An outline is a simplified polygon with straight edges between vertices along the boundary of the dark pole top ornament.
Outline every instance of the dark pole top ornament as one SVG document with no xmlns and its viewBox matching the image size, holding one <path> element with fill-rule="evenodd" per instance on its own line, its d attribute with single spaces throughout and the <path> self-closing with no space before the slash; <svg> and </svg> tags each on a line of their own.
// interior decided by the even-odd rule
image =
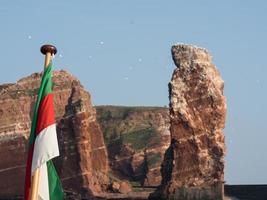
<svg viewBox="0 0 267 200">
<path fill-rule="evenodd" d="M 51 53 L 52 56 L 54 53 L 54 56 L 57 52 L 57 48 L 56 47 L 52 45 L 46 44 L 47 45 L 43 45 L 40 49 L 41 53 L 45 55 L 48 53 Z"/>
</svg>

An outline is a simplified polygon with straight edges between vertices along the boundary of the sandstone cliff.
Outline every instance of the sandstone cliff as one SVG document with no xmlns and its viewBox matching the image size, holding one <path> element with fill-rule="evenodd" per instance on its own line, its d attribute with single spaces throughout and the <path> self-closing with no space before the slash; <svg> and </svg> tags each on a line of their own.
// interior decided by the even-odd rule
<svg viewBox="0 0 267 200">
<path fill-rule="evenodd" d="M 97 114 L 97 120 L 102 128 L 109 156 L 109 160 L 114 174 L 120 177 L 140 184 L 146 186 L 156 186 L 160 184 L 161 180 L 160 168 L 163 160 L 165 150 L 167 149 L 170 143 L 169 120 L 169 112 L 167 108 L 153 107 L 130 107 L 108 106 L 96 106 Z"/>
<path fill-rule="evenodd" d="M 163 179 L 159 190 L 154 196 L 160 194 L 161 198 L 168 199 L 203 199 L 207 200 L 222 199 L 222 184 L 224 180 L 224 164 L 225 146 L 224 137 L 222 129 L 224 128 L 226 113 L 226 101 L 223 93 L 224 83 L 220 76 L 218 71 L 212 62 L 209 53 L 204 49 L 195 47 L 188 45 L 176 45 L 172 47 L 172 53 L 173 59 L 177 68 L 174 70 L 171 81 L 169 84 L 171 145 L 166 152 L 162 170 Z"/>
<path fill-rule="evenodd" d="M 54 101 L 57 123 L 58 136 L 61 156 L 54 160 L 65 190 L 76 192 L 85 197 L 100 193 L 107 187 L 108 181 L 106 176 L 108 169 L 107 151 L 106 150 L 102 133 L 96 119 L 96 112 L 91 103 L 90 95 L 85 90 L 78 80 L 65 71 L 53 72 L 53 79 Z M 31 121 L 31 116 L 38 89 L 40 82 L 41 74 L 35 73 L 28 77 L 21 79 L 15 84 L 6 84 L 0 86 L 0 178 L 0 197 L 8 196 L 23 195 L 25 163 L 27 153 L 27 141 L 29 136 Z"/>
</svg>

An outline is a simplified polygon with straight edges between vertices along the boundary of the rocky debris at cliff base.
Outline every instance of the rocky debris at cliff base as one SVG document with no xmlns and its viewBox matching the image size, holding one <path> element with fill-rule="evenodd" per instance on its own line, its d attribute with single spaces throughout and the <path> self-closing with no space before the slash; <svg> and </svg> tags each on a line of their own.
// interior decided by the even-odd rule
<svg viewBox="0 0 267 200">
<path fill-rule="evenodd" d="M 130 185 L 128 185 L 130 184 L 126 182 L 122 182 L 120 185 L 119 192 L 123 194 L 127 194 L 131 192 L 132 190 Z"/>
<path fill-rule="evenodd" d="M 115 193 L 127 194 L 133 191 L 132 190 L 132 189 L 130 185 L 128 185 L 130 184 L 124 181 L 120 182 L 115 182 L 117 181 L 113 182 L 112 181 L 110 188 L 111 191 Z"/>
<path fill-rule="evenodd" d="M 222 199 L 225 200 L 239 200 L 239 199 L 235 197 L 226 196 Z"/>
</svg>

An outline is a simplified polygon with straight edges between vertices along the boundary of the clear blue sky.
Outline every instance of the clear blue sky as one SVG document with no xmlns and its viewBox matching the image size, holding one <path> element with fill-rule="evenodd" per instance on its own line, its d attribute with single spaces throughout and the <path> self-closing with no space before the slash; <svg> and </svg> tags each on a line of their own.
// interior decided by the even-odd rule
<svg viewBox="0 0 267 200">
<path fill-rule="evenodd" d="M 128 105 L 151 105 L 163 106 L 168 104 L 168 90 L 167 85 L 175 67 L 171 58 L 170 49 L 173 44 L 179 42 L 197 45 L 208 49 L 213 56 L 213 60 L 225 81 L 225 92 L 228 104 L 228 113 L 225 131 L 228 152 L 226 159 L 226 182 L 232 184 L 267 183 L 267 119 L 266 114 L 267 90 L 267 63 L 266 59 L 267 33 L 267 1 L 247 1 L 243 0 L 225 1 L 204 0 L 198 1 L 121 0 L 70 1 L 64 0 L 49 0 L 45 1 L 27 0 L 0 0 L 1 48 L 0 48 L 1 66 L 0 83 L 14 82 L 20 78 L 42 69 L 43 63 L 43 57 L 38 50 L 43 43 L 51 43 L 57 45 L 59 52 L 54 61 L 55 69 L 64 69 L 74 74 L 90 92 L 94 105 L 105 104 Z"/>
</svg>

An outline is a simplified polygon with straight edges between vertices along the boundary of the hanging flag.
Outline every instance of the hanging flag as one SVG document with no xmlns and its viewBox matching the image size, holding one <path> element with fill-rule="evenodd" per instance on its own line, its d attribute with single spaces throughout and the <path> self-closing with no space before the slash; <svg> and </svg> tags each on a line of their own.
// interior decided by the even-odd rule
<svg viewBox="0 0 267 200">
<path fill-rule="evenodd" d="M 45 69 L 43 75 L 40 88 L 39 89 L 38 95 L 34 110 L 30 135 L 29 142 L 28 156 L 26 170 L 25 183 L 24 200 L 30 200 L 30 196 L 31 182 L 32 176 L 38 167 L 40 171 L 38 193 L 38 200 L 60 200 L 64 198 L 64 193 L 58 176 L 54 166 L 51 159 L 59 155 L 58 145 L 56 131 L 56 126 L 53 102 L 52 84 L 52 80 L 51 76 L 52 72 L 52 64 L 50 63 Z"/>
</svg>

